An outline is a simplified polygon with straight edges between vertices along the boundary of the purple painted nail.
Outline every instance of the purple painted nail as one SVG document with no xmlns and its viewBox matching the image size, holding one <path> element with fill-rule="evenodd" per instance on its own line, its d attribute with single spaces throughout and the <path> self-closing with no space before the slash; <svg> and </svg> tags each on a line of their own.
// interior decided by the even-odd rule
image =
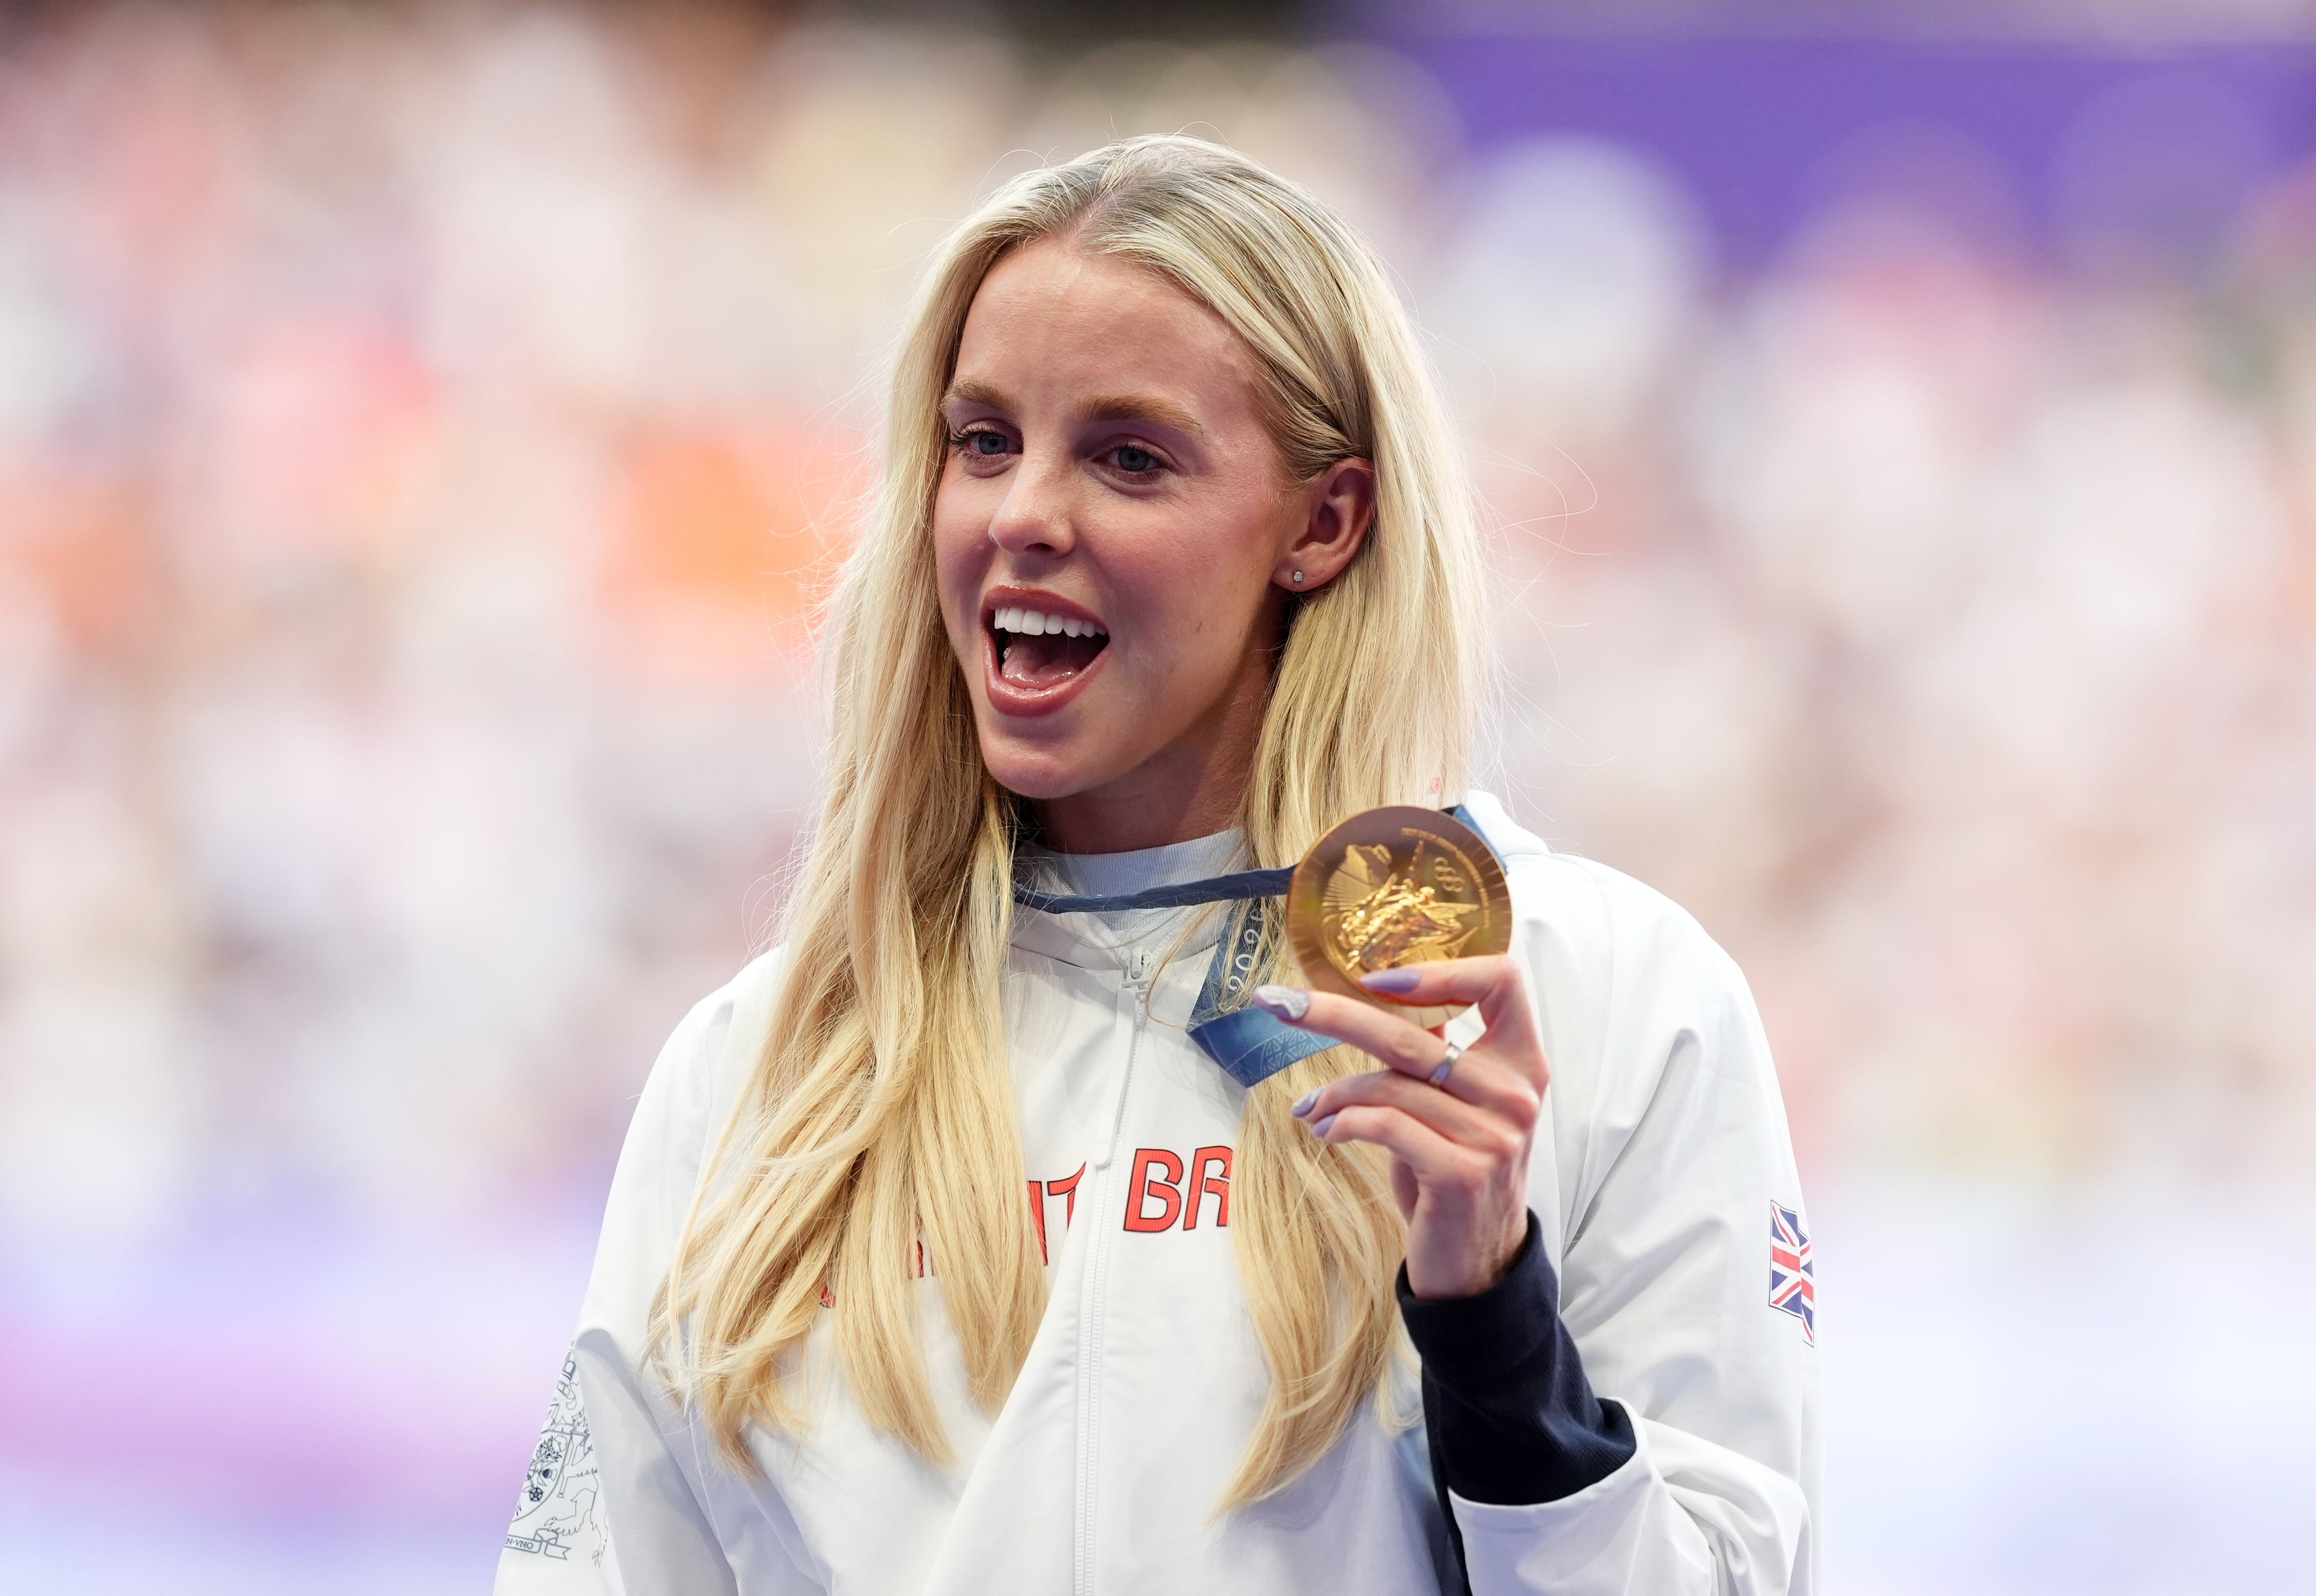
<svg viewBox="0 0 2316 1596">
<path fill-rule="evenodd" d="M 1305 1094 L 1294 1104 L 1291 1112 L 1296 1117 L 1300 1118 L 1305 1115 L 1314 1105 L 1320 1095 L 1320 1089 L 1314 1089 Z"/>
<path fill-rule="evenodd" d="M 1334 1114 L 1330 1114 L 1308 1127 L 1314 1136 L 1323 1140 L 1328 1135 L 1338 1116 Z"/>
<path fill-rule="evenodd" d="M 1421 981 L 1421 970 L 1409 967 L 1396 967 L 1373 971 L 1360 977 L 1361 985 L 1370 991 L 1385 994 L 1403 994 L 1413 991 Z"/>
<path fill-rule="evenodd" d="M 1307 992 L 1290 986 L 1266 985 L 1256 987 L 1251 994 L 1251 1002 L 1266 1012 L 1287 1021 L 1300 1021 L 1309 1011 L 1309 995 Z"/>
</svg>

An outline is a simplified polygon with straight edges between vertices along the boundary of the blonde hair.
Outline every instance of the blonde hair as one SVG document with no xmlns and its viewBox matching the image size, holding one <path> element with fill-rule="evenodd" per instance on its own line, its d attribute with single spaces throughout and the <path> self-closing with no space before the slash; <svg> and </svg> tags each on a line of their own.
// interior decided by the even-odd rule
<svg viewBox="0 0 2316 1596">
<path fill-rule="evenodd" d="M 1385 271 L 1361 240 L 1322 203 L 1242 156 L 1198 139 L 1131 138 L 1015 179 L 955 231 L 935 254 L 897 357 L 879 495 L 833 602 L 833 725 L 825 801 L 791 910 L 781 989 L 767 1039 L 682 1232 L 652 1317 L 655 1353 L 730 1460 L 747 1468 L 746 1425 L 797 1432 L 805 1419 L 792 1386 L 809 1333 L 826 1313 L 844 1380 L 870 1423 L 938 1464 L 952 1456 L 925 1369 L 915 1278 L 922 1243 L 977 1403 L 994 1412 L 1019 1370 L 1044 1311 L 1044 1274 L 1029 1211 L 997 994 L 1010 935 L 1018 807 L 982 763 L 966 687 L 939 611 L 929 521 L 949 446 L 940 411 L 974 294 L 998 260 L 1041 238 L 1141 264 L 1216 312 L 1254 352 L 1267 420 L 1288 476 L 1306 482 L 1342 459 L 1366 458 L 1376 468 L 1376 515 L 1360 555 L 1293 615 L 1243 802 L 1244 843 L 1256 864 L 1291 864 L 1334 820 L 1377 804 L 1438 802 L 1462 790 L 1477 682 L 1478 575 L 1470 500 L 1424 360 Z M 1398 1324 L 1392 1284 L 1405 1237 L 1380 1153 L 1315 1143 L 1288 1114 L 1302 1092 L 1357 1065 L 1331 1048 L 1248 1092 L 1234 1177 L 1233 1242 L 1272 1386 L 1225 1507 L 1269 1495 L 1311 1466 L 1389 1378 Z"/>
</svg>

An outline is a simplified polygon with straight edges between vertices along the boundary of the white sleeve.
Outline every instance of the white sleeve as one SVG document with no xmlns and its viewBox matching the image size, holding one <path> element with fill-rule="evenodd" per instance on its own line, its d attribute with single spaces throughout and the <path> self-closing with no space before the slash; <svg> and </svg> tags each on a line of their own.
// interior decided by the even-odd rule
<svg viewBox="0 0 2316 1596">
<path fill-rule="evenodd" d="M 711 1456 L 643 1360 L 650 1304 L 669 1261 L 707 1153 L 729 1103 L 716 1101 L 726 1038 L 751 1033 L 734 1016 L 766 982 L 744 976 L 692 1010 L 664 1048 L 643 1091 L 619 1160 L 578 1330 L 500 1560 L 496 1596 L 729 1596 L 738 1589 L 708 1486 L 709 1470 L 729 1467 Z M 819 1592 L 820 1585 L 797 1574 L 792 1587 L 775 1574 L 788 1558 L 751 1558 L 750 1591 Z M 742 1526 L 742 1540 L 756 1542 L 761 1525 Z"/>
<path fill-rule="evenodd" d="M 1557 860 L 1594 878 L 1599 936 L 1566 936 L 1538 924 L 1528 947 L 1554 1074 L 1548 1092 L 1558 1172 L 1540 1202 L 1559 1211 L 1561 1310 L 1595 1393 L 1625 1407 L 1636 1436 L 1635 1454 L 1605 1479 L 1555 1502 L 1506 1506 L 1453 1500 L 1474 1596 L 1549 1592 L 1557 1596 L 1809 1596 L 1815 1587 L 1818 1524 L 1819 1407 L 1813 1293 L 1772 1305 L 1772 1244 L 1778 1210 L 1804 1245 L 1807 1225 L 1774 1069 L 1752 999 L 1737 967 L 1689 917 L 1649 890 L 1598 866 Z"/>
</svg>

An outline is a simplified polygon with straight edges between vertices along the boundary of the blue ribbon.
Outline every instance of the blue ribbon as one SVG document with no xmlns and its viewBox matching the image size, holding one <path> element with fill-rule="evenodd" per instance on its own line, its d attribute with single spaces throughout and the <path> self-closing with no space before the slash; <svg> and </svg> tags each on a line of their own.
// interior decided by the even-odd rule
<svg viewBox="0 0 2316 1596">
<path fill-rule="evenodd" d="M 1292 868 L 1245 871 L 1118 895 L 1084 896 L 1049 894 L 1016 883 L 1013 896 L 1019 906 L 1047 913 L 1109 913 L 1182 907 L 1235 900 L 1245 904 L 1217 947 L 1188 1027 L 1188 1035 L 1223 1071 L 1248 1089 L 1302 1059 L 1335 1044 L 1334 1039 L 1298 1030 L 1247 1003 L 1252 986 L 1262 962 L 1267 899 L 1285 895 L 1293 876 Z M 1475 820 L 1462 805 L 1447 811 L 1486 840 Z"/>
<path fill-rule="evenodd" d="M 1223 901 L 1256 899 L 1284 895 L 1290 885 L 1293 869 L 1248 870 L 1195 881 L 1155 887 L 1119 895 L 1083 896 L 1049 894 L 1016 884 L 1013 897 L 1019 905 L 1047 913 L 1105 913 L 1176 908 Z"/>
<path fill-rule="evenodd" d="M 1218 944 L 1187 1030 L 1192 1041 L 1241 1085 L 1249 1088 L 1296 1062 L 1334 1044 L 1334 1039 L 1301 1030 L 1248 1003 L 1248 995 L 1261 962 L 1266 905 L 1259 898 L 1236 915 L 1230 932 Z"/>
</svg>

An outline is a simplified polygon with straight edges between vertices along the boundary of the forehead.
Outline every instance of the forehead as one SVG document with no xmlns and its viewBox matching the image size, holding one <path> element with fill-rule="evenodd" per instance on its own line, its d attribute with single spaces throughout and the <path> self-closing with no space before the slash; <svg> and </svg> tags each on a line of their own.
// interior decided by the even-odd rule
<svg viewBox="0 0 2316 1596">
<path fill-rule="evenodd" d="M 1128 390 L 1163 393 L 1212 425 L 1254 418 L 1253 356 L 1244 343 L 1215 312 L 1149 268 L 1112 256 L 1086 253 L 1064 241 L 1048 239 L 1024 247 L 1003 259 L 984 281 L 968 311 L 959 347 L 955 380 L 993 385 L 1026 406 L 1067 403 L 1074 397 Z"/>
</svg>

